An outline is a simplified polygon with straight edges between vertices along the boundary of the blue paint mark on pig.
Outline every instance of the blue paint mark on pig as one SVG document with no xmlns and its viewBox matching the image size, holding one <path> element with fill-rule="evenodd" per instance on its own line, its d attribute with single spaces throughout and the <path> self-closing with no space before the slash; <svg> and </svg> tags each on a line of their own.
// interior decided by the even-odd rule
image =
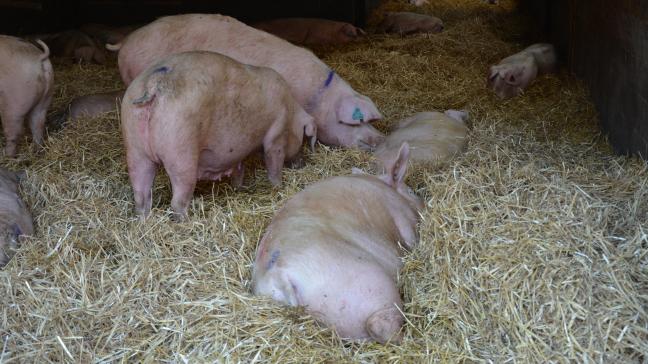
<svg viewBox="0 0 648 364">
<path fill-rule="evenodd" d="M 22 232 L 19 226 L 17 226 L 19 225 L 14 223 L 12 227 L 13 233 L 15 237 L 22 235 Z"/>
<path fill-rule="evenodd" d="M 274 266 L 278 259 L 280 255 L 280 251 L 278 250 L 276 250 L 272 252 L 270 260 L 268 262 L 267 267 L 266 269 L 268 270 L 272 268 Z"/>
<path fill-rule="evenodd" d="M 364 116 L 362 112 L 359 108 L 356 107 L 353 113 L 352 118 L 354 120 L 364 121 Z"/>
<path fill-rule="evenodd" d="M 152 73 L 167 73 L 169 70 L 169 68 L 165 66 L 163 66 L 154 70 Z"/>
</svg>

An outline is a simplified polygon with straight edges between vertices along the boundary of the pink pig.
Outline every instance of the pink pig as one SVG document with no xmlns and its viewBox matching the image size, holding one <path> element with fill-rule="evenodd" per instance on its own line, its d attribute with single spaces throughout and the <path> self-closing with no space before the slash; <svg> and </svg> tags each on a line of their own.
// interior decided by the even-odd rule
<svg viewBox="0 0 648 364">
<path fill-rule="evenodd" d="M 444 30 L 443 22 L 438 18 L 428 15 L 409 12 L 387 12 L 377 29 L 378 32 L 393 33 L 404 35 L 419 33 L 438 33 Z"/>
<path fill-rule="evenodd" d="M 68 120 L 75 121 L 83 117 L 89 118 L 96 117 L 104 113 L 116 110 L 116 105 L 121 103 L 125 90 L 116 90 L 116 91 L 94 94 L 83 95 L 75 98 L 66 106 L 64 110 L 58 112 L 48 119 L 47 126 L 49 131 L 57 130 L 61 128 Z"/>
<path fill-rule="evenodd" d="M 20 235 L 32 235 L 34 232 L 32 218 L 28 210 L 21 199 L 18 195 L 18 187 L 21 174 L 0 167 L 0 268 L 7 264 L 13 255 L 13 251 L 17 248 Z"/>
<path fill-rule="evenodd" d="M 535 44 L 522 51 L 504 59 L 497 65 L 491 66 L 488 78 L 488 86 L 493 89 L 500 98 L 505 99 L 519 95 L 539 75 L 552 72 L 555 70 L 557 58 L 553 45 L 549 44 Z"/>
<path fill-rule="evenodd" d="M 368 123 L 383 117 L 370 99 L 356 92 L 338 75 L 308 50 L 293 45 L 275 36 L 248 26 L 230 17 L 214 14 L 189 14 L 161 18 L 133 32 L 120 44 L 106 46 L 112 50 L 119 50 L 118 62 L 122 79 L 127 85 L 148 66 L 163 56 L 188 50 L 208 50 L 226 55 L 242 63 L 272 68 L 286 80 L 294 97 L 307 112 L 314 117 L 318 128 L 318 139 L 326 144 L 344 146 L 373 147 L 383 139 L 383 135 Z"/>
<path fill-rule="evenodd" d="M 385 174 L 379 177 L 359 174 L 328 178 L 309 186 L 291 198 L 272 221 L 258 246 L 252 280 L 253 292 L 292 306 L 304 306 L 308 312 L 320 321 L 335 329 L 341 337 L 356 340 L 372 339 L 383 343 L 400 341 L 399 330 L 403 323 L 401 298 L 395 282 L 402 264 L 401 257 L 404 249 L 412 249 L 418 242 L 417 230 L 418 210 L 423 208 L 422 202 L 404 183 L 410 147 L 405 143 L 401 148 L 396 159 L 392 160 Z"/>
<path fill-rule="evenodd" d="M 317 45 L 320 44 L 343 44 L 357 40 L 366 34 L 363 30 L 348 23 L 325 19 L 309 18 L 283 18 L 259 22 L 252 25 L 253 27 L 275 35 L 292 43 L 297 44 Z"/>
<path fill-rule="evenodd" d="M 316 139 L 316 127 L 313 120 L 292 97 L 288 86 L 278 73 L 269 68 L 244 65 L 226 56 L 214 52 L 194 51 L 168 56 L 141 73 L 129 86 L 122 101 L 121 119 L 130 178 L 134 193 L 136 210 L 143 218 L 149 214 L 152 200 L 152 185 L 158 164 L 164 166 L 170 178 L 173 194 L 171 205 L 177 219 L 185 217 L 197 180 L 219 180 L 224 176 L 232 176 L 233 186 L 240 187 L 243 177 L 242 160 L 257 150 L 263 148 L 269 179 L 273 185 L 280 185 L 283 162 L 299 157 L 304 134 Z"/>
<path fill-rule="evenodd" d="M 46 44 L 41 41 L 37 40 L 42 50 L 27 41 L 15 37 L 0 35 L 0 115 L 5 137 L 5 154 L 11 157 L 15 156 L 19 140 L 23 134 L 24 120 L 28 120 L 33 140 L 37 145 L 42 145 L 47 110 L 52 100 L 53 84 L 53 71 L 49 56 L 49 50 Z"/>
</svg>

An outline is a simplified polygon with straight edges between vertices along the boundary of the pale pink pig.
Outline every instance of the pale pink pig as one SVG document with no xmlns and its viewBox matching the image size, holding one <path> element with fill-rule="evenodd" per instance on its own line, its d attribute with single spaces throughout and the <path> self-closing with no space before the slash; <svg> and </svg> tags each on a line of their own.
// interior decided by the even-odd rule
<svg viewBox="0 0 648 364">
<path fill-rule="evenodd" d="M 448 160 L 465 148 L 468 129 L 465 124 L 468 117 L 468 112 L 457 110 L 448 110 L 444 113 L 438 112 L 421 112 L 400 121 L 394 129 L 388 134 L 383 142 L 379 144 L 374 153 L 377 159 L 376 169 L 380 172 L 389 166 L 398 153 L 400 146 L 405 142 L 409 143 L 411 154 L 410 161 L 414 163 L 427 163 Z"/>
<path fill-rule="evenodd" d="M 19 180 L 22 175 L 1 167 L 0 168 L 0 268 L 7 264 L 13 255 L 19 243 L 19 237 L 23 235 L 33 235 L 34 231 L 32 218 L 27 208 L 21 199 L 18 194 Z"/>
<path fill-rule="evenodd" d="M 557 59 L 553 45 L 541 43 L 532 45 L 522 51 L 504 59 L 497 65 L 491 66 L 488 78 L 488 86 L 493 89 L 500 98 L 505 99 L 519 95 L 539 75 L 552 72 L 555 70 Z"/>
<path fill-rule="evenodd" d="M 316 45 L 323 45 L 342 44 L 358 40 L 366 34 L 363 30 L 351 24 L 327 19 L 309 18 L 282 18 L 258 22 L 252 25 L 253 27 L 275 35 L 290 42 L 295 44 Z"/>
<path fill-rule="evenodd" d="M 49 131 L 58 130 L 68 121 L 75 121 L 81 118 L 93 118 L 105 113 L 113 111 L 117 109 L 117 105 L 121 103 L 121 100 L 124 94 L 124 90 L 118 90 L 109 92 L 85 95 L 74 98 L 63 110 L 58 112 L 48 119 L 47 126 Z"/>
<path fill-rule="evenodd" d="M 418 33 L 438 33 L 444 30 L 443 22 L 438 18 L 428 15 L 409 12 L 387 12 L 384 17 L 384 18 L 378 26 L 377 31 L 387 33 L 395 33 L 403 35 L 406 35 Z"/>
<path fill-rule="evenodd" d="M 417 6 L 421 6 L 427 4 L 428 4 L 428 0 L 409 0 L 409 3 L 414 5 Z"/>
<path fill-rule="evenodd" d="M 379 177 L 360 174 L 328 178 L 309 186 L 292 197 L 274 218 L 258 246 L 252 278 L 253 292 L 292 306 L 304 306 L 307 312 L 328 326 L 334 328 L 341 337 L 355 340 L 400 341 L 399 330 L 403 323 L 401 298 L 396 283 L 404 249 L 412 249 L 418 242 L 417 230 L 418 210 L 423 208 L 422 201 L 404 184 L 409 152 L 408 145 L 404 144 L 395 160 L 391 161 L 387 173 Z"/>
<path fill-rule="evenodd" d="M 10 36 L 0 35 L 0 116 L 5 138 L 5 155 L 12 157 L 16 155 L 18 142 L 23 135 L 25 120 L 29 123 L 33 141 L 38 145 L 42 145 L 47 111 L 52 99 L 53 85 L 53 71 L 49 56 L 49 50 L 46 44 L 39 40 L 36 41 L 42 49 L 22 39 Z"/>
<path fill-rule="evenodd" d="M 242 160 L 257 150 L 263 149 L 269 179 L 273 185 L 280 185 L 284 160 L 299 158 L 304 134 L 315 140 L 316 126 L 313 120 L 292 97 L 288 86 L 278 73 L 269 68 L 244 65 L 226 56 L 214 52 L 195 51 L 176 54 L 166 57 L 143 72 L 129 85 L 122 102 L 121 119 L 129 173 L 134 193 L 136 211 L 143 217 L 149 214 L 152 200 L 152 183 L 158 166 L 162 165 L 169 175 L 173 195 L 171 205 L 176 217 L 183 218 L 186 214 L 197 180 L 218 180 L 231 174 L 233 186 L 240 186 L 243 178 Z"/>
<path fill-rule="evenodd" d="M 163 56 L 179 52 L 193 50 L 206 50 L 224 54 L 242 63 L 273 68 L 286 80 L 295 98 L 304 109 L 315 118 L 318 128 L 318 139 L 326 144 L 342 146 L 373 147 L 382 140 L 383 135 L 368 123 L 382 117 L 373 102 L 367 97 L 356 92 L 338 75 L 308 50 L 291 44 L 271 34 L 250 27 L 230 17 L 214 14 L 189 14 L 161 18 L 133 32 L 120 44 L 106 46 L 112 50 L 119 50 L 119 67 L 122 78 L 127 85 L 144 69 Z"/>
</svg>

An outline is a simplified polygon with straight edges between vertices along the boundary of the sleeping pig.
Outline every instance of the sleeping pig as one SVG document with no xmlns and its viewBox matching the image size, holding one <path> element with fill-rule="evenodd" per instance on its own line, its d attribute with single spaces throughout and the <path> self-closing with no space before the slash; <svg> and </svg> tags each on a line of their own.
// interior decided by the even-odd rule
<svg viewBox="0 0 648 364">
<path fill-rule="evenodd" d="M 20 235 L 32 235 L 34 232 L 31 215 L 18 195 L 18 190 L 20 174 L 0 167 L 0 268 L 7 264 L 13 255 L 18 245 Z"/>
<path fill-rule="evenodd" d="M 401 298 L 395 282 L 402 264 L 403 248 L 410 249 L 418 243 L 417 229 L 418 211 L 423 208 L 422 202 L 404 183 L 408 160 L 409 148 L 404 143 L 395 159 L 390 162 L 386 174 L 379 177 L 359 174 L 328 178 L 309 186 L 291 198 L 273 219 L 259 244 L 253 270 L 252 286 L 254 294 L 268 296 L 289 306 L 302 306 L 318 320 L 335 329 L 341 337 L 356 340 L 372 339 L 383 343 L 389 341 L 396 342 L 400 340 L 399 330 L 403 323 Z"/>
<path fill-rule="evenodd" d="M 133 32 L 120 44 L 106 46 L 112 50 L 119 50 L 118 60 L 120 72 L 123 80 L 127 85 L 147 67 L 161 57 L 174 53 L 191 50 L 208 50 L 226 55 L 242 63 L 272 68 L 286 80 L 294 97 L 307 112 L 314 117 L 318 128 L 318 137 L 324 144 L 343 146 L 372 147 L 382 140 L 383 135 L 368 123 L 382 117 L 373 102 L 368 98 L 356 92 L 338 75 L 308 50 L 293 45 L 275 36 L 248 26 L 230 17 L 213 14 L 188 14 L 161 18 Z"/>
<path fill-rule="evenodd" d="M 120 42 L 130 33 L 135 30 L 138 26 L 134 25 L 124 26 L 117 27 L 94 23 L 89 23 L 81 26 L 80 30 L 102 44 L 108 43 L 113 44 Z"/>
<path fill-rule="evenodd" d="M 62 32 L 43 36 L 42 39 L 50 48 L 52 56 L 70 59 L 76 62 L 82 61 L 87 63 L 92 62 L 103 65 L 106 61 L 106 52 L 94 39 L 82 32 L 77 30 L 69 30 Z"/>
<path fill-rule="evenodd" d="M 539 75 L 552 72 L 555 70 L 557 58 L 553 45 L 549 44 L 535 44 L 520 52 L 506 58 L 490 68 L 488 79 L 488 86 L 493 89 L 500 98 L 505 99 L 513 97 L 518 95 Z"/>
<path fill-rule="evenodd" d="M 431 162 L 449 159 L 462 150 L 466 143 L 467 128 L 464 124 L 468 117 L 468 113 L 464 111 L 448 110 L 444 113 L 438 112 L 420 112 L 401 121 L 396 127 L 375 150 L 375 155 L 377 159 L 377 172 L 386 169 L 397 154 L 400 147 L 404 141 L 409 144 L 411 152 L 411 161 L 415 163 L 426 162 Z"/>
<path fill-rule="evenodd" d="M 363 30 L 348 23 L 325 19 L 309 18 L 284 18 L 259 22 L 252 25 L 253 27 L 275 35 L 292 43 L 296 44 L 317 45 L 342 44 L 357 40 L 366 34 Z"/>
<path fill-rule="evenodd" d="M 395 33 L 403 35 L 406 35 L 418 33 L 439 33 L 444 29 L 443 22 L 439 19 L 435 17 L 427 15 L 409 12 L 387 12 L 384 18 L 378 26 L 377 31 L 387 33 Z"/>
<path fill-rule="evenodd" d="M 243 160 L 254 151 L 263 148 L 269 179 L 273 185 L 280 185 L 284 161 L 299 157 L 304 134 L 315 140 L 316 128 L 314 121 L 293 98 L 288 86 L 278 73 L 269 68 L 244 65 L 226 56 L 212 52 L 195 51 L 176 54 L 166 57 L 143 72 L 130 84 L 123 98 L 121 113 L 122 130 L 125 142 L 129 175 L 134 192 L 136 212 L 143 217 L 149 214 L 152 200 L 152 185 L 157 166 L 162 164 L 169 175 L 173 193 L 171 205 L 177 219 L 185 217 L 197 180 L 219 180 L 225 176 L 231 176 L 234 187 L 241 186 L 243 177 Z"/>
<path fill-rule="evenodd" d="M 25 119 L 29 124 L 33 141 L 38 145 L 42 145 L 47 110 L 52 100 L 53 84 L 53 71 L 49 56 L 49 50 L 46 44 L 39 40 L 36 41 L 42 49 L 24 40 L 10 36 L 0 35 L 0 113 L 5 139 L 5 154 L 11 157 L 15 156 L 19 140 L 23 134 Z"/>
<path fill-rule="evenodd" d="M 85 95 L 74 98 L 63 110 L 58 112 L 48 119 L 47 126 L 49 131 L 54 131 L 62 128 L 67 121 L 75 121 L 83 117 L 91 118 L 96 117 L 104 113 L 116 110 L 116 105 L 120 103 L 125 90 L 117 90 L 109 92 Z"/>
</svg>

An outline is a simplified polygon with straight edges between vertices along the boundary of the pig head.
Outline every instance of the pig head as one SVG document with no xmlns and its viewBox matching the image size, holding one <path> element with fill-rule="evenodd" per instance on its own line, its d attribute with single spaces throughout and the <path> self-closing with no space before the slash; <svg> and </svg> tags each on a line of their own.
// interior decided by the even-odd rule
<svg viewBox="0 0 648 364">
<path fill-rule="evenodd" d="M 349 85 L 331 70 L 329 74 L 330 81 L 325 84 L 308 104 L 305 110 L 313 115 L 318 124 L 318 139 L 325 144 L 359 148 L 370 151 L 384 139 L 384 135 L 369 123 L 383 118 L 381 114 L 371 99 L 354 91 Z"/>
<path fill-rule="evenodd" d="M 535 44 L 520 52 L 504 59 L 497 65 L 491 66 L 487 81 L 489 88 L 493 89 L 498 96 L 503 99 L 511 98 L 521 94 L 538 75 L 551 72 L 555 69 L 556 61 L 555 51 L 552 45 L 548 44 Z"/>
<path fill-rule="evenodd" d="M 15 250 L 18 246 L 20 236 L 33 234 L 33 225 L 31 217 L 26 207 L 18 195 L 18 187 L 19 181 L 24 174 L 17 173 L 0 167 L 0 268 L 7 264 L 13 255 Z"/>
</svg>

